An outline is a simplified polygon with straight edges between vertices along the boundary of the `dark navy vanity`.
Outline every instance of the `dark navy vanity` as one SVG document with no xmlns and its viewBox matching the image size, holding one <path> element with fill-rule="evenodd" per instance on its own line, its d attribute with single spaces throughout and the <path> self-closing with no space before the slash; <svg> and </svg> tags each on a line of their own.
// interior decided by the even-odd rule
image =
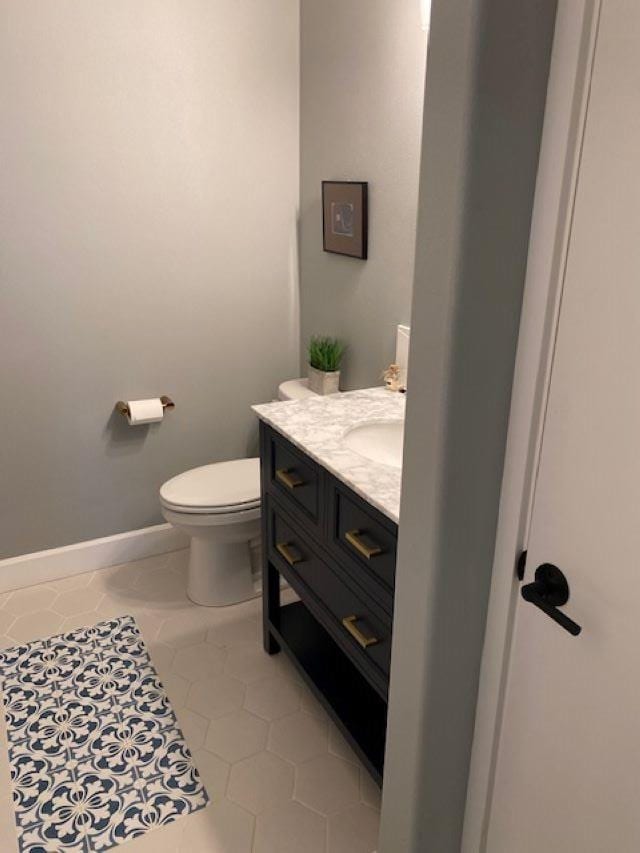
<svg viewBox="0 0 640 853">
<path fill-rule="evenodd" d="M 260 435 L 263 549 L 264 648 L 269 654 L 286 653 L 377 782 L 382 784 L 391 647 L 397 536 L 397 525 L 264 421 L 260 422 Z M 281 577 L 286 580 L 301 600 L 284 605 L 280 595 Z"/>
</svg>

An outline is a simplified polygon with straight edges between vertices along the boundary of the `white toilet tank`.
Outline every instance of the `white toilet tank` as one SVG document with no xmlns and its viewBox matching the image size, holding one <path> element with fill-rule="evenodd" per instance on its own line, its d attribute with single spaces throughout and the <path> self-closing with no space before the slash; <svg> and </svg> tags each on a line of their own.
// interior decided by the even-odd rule
<svg viewBox="0 0 640 853">
<path fill-rule="evenodd" d="M 278 399 L 283 401 L 288 400 L 292 400 L 303 399 L 307 397 L 318 396 L 308 388 L 308 379 L 304 378 L 299 378 L 285 381 L 280 384 L 278 388 Z"/>
</svg>

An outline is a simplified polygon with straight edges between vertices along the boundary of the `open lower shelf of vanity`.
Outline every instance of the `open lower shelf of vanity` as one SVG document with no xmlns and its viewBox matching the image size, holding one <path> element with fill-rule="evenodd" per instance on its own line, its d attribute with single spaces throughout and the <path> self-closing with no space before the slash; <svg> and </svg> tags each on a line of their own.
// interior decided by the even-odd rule
<svg viewBox="0 0 640 853">
<path fill-rule="evenodd" d="M 278 608 L 269 624 L 270 632 L 303 676 L 315 695 L 328 712 L 376 781 L 381 784 L 382 779 L 387 712 L 388 706 L 301 601 Z"/>
</svg>

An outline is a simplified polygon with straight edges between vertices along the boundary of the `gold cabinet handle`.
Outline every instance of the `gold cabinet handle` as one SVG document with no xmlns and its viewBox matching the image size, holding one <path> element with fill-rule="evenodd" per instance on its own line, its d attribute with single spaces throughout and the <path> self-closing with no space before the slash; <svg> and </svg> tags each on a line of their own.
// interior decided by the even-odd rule
<svg viewBox="0 0 640 853">
<path fill-rule="evenodd" d="M 359 530 L 355 529 L 350 531 L 346 532 L 345 537 L 346 541 L 359 553 L 368 560 L 383 553 L 383 549 L 369 537 Z"/>
<path fill-rule="evenodd" d="M 289 469 L 276 469 L 276 479 L 290 489 L 294 489 L 304 484 L 303 479 L 293 471 Z"/>
<path fill-rule="evenodd" d="M 288 543 L 276 543 L 276 549 L 284 559 L 290 566 L 294 566 L 303 560 L 302 556 L 298 550 L 295 547 Z"/>
<path fill-rule="evenodd" d="M 342 619 L 342 624 L 349 633 L 363 649 L 365 649 L 379 642 L 378 638 L 364 635 L 358 627 L 356 623 L 361 618 L 356 615 L 352 615 Z"/>
</svg>

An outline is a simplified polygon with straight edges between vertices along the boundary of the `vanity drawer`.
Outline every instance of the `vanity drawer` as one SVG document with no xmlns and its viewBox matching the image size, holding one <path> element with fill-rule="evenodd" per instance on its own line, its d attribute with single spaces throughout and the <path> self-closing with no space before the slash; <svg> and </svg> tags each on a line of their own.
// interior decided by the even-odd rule
<svg viewBox="0 0 640 853">
<path fill-rule="evenodd" d="M 301 510 L 307 518 L 319 526 L 321 521 L 320 468 L 315 462 L 294 447 L 286 439 L 268 429 L 266 433 L 268 469 L 267 474 L 269 489 L 279 497 L 286 504 L 293 506 L 295 510 Z"/>
<path fill-rule="evenodd" d="M 330 501 L 329 546 L 341 563 L 348 559 L 347 565 L 357 566 L 359 570 L 358 574 L 362 577 L 362 569 L 366 571 L 365 578 L 374 579 L 388 595 L 385 603 L 391 610 L 394 589 L 397 543 L 397 526 L 390 520 L 377 513 L 345 488 L 336 480 L 332 479 L 330 483 Z"/>
<path fill-rule="evenodd" d="M 351 658 L 380 692 L 387 693 L 390 664 L 392 626 L 390 617 L 362 591 L 358 592 L 338 567 L 327 564 L 317 554 L 306 537 L 300 534 L 293 521 L 289 521 L 269 502 L 268 534 L 269 538 L 269 557 L 305 600 L 310 592 L 316 614 Z"/>
</svg>

